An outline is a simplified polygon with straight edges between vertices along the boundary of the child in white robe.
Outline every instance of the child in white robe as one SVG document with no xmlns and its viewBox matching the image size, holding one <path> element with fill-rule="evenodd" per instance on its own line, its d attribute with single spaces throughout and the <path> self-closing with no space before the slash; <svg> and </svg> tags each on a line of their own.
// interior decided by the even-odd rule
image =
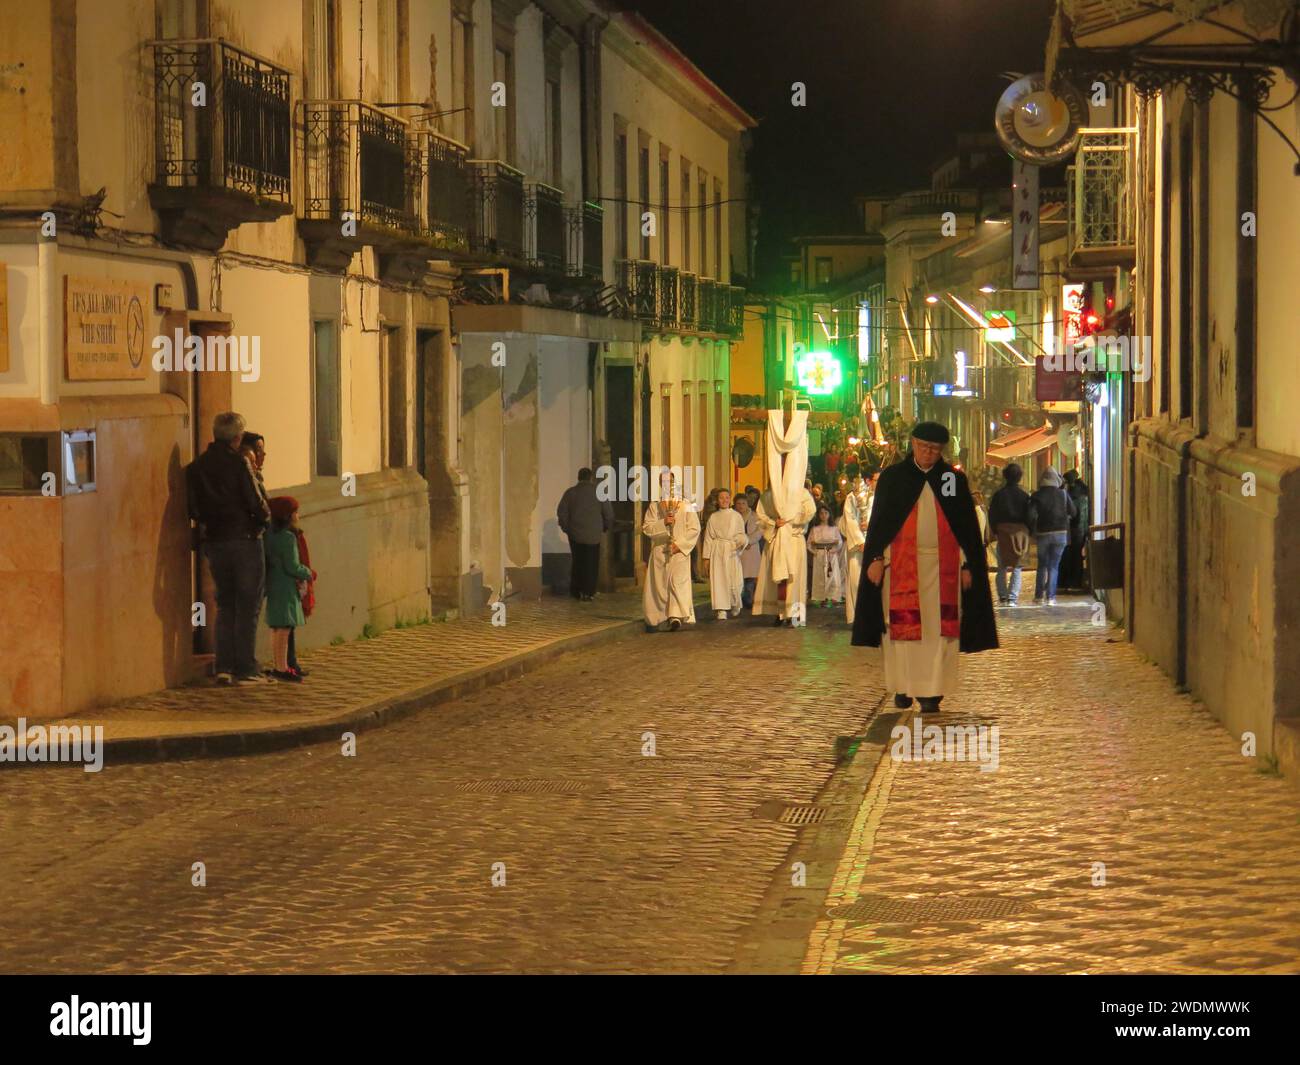
<svg viewBox="0 0 1300 1065">
<path fill-rule="evenodd" d="M 841 568 L 841 553 L 843 545 L 843 538 L 839 530 L 832 522 L 829 508 L 823 504 L 818 511 L 817 522 L 808 533 L 808 551 L 813 557 L 812 603 L 821 601 L 823 606 L 842 602 L 844 595 Z"/>
<path fill-rule="evenodd" d="M 719 621 L 738 614 L 741 609 L 744 578 L 742 570 L 741 554 L 749 545 L 744 518 L 732 508 L 730 492 L 724 488 L 716 491 L 716 509 L 710 517 L 704 533 L 701 554 L 708 564 L 712 606 Z"/>
</svg>

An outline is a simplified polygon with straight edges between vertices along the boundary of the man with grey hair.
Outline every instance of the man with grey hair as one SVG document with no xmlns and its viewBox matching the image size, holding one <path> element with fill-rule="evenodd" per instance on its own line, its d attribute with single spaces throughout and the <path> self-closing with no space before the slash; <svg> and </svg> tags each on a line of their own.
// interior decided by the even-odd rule
<svg viewBox="0 0 1300 1065">
<path fill-rule="evenodd" d="M 236 412 L 223 412 L 214 419 L 212 444 L 186 470 L 190 517 L 198 523 L 203 549 L 216 589 L 216 638 L 215 673 L 217 684 L 270 682 L 259 671 L 254 648 L 264 588 L 265 564 L 262 534 L 271 519 L 265 495 L 259 491 L 252 472 L 240 451 L 245 422 Z"/>
</svg>

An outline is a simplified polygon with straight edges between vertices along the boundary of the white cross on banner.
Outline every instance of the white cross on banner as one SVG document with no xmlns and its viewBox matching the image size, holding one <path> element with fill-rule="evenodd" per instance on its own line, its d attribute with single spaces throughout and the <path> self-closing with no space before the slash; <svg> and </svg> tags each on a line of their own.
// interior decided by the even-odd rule
<svg viewBox="0 0 1300 1065">
<path fill-rule="evenodd" d="M 1017 290 L 1035 290 L 1039 288 L 1039 166 L 1015 160 L 1013 164 L 1012 230 L 1013 252 L 1012 287 Z"/>
</svg>

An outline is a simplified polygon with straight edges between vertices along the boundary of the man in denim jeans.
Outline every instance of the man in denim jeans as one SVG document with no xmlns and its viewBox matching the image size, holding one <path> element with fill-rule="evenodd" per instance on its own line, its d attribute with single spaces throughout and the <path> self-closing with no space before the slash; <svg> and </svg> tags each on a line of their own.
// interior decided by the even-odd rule
<svg viewBox="0 0 1300 1065">
<path fill-rule="evenodd" d="M 1036 539 L 1038 557 L 1034 601 L 1036 605 L 1056 606 L 1059 564 L 1069 541 L 1069 529 L 1077 514 L 1076 504 L 1065 491 L 1062 476 L 1054 469 L 1048 466 L 1040 475 L 1037 489 L 1030 498 L 1029 508 L 1030 524 Z"/>
<path fill-rule="evenodd" d="M 245 421 L 238 413 L 225 411 L 214 418 L 213 443 L 187 468 L 187 485 L 191 517 L 200 524 L 203 548 L 216 589 L 216 651 L 215 672 L 217 684 L 248 683 L 270 683 L 260 672 L 255 656 L 256 631 L 264 592 L 265 564 L 262 534 L 271 519 L 265 497 L 258 489 L 254 474 L 240 450 Z"/>
<path fill-rule="evenodd" d="M 1019 487 L 1023 474 L 1021 467 L 1013 463 L 1006 466 L 1003 472 L 1004 485 L 994 493 L 990 502 L 989 523 L 997 538 L 998 567 L 995 581 L 999 605 L 1014 607 L 1018 604 L 1023 561 L 1029 547 L 1029 495 Z"/>
</svg>

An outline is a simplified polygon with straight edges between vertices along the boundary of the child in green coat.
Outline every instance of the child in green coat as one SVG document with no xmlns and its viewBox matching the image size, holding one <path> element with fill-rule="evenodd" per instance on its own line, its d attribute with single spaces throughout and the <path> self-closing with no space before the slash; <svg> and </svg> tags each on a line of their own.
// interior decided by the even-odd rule
<svg viewBox="0 0 1300 1065">
<path fill-rule="evenodd" d="M 294 629 L 305 623 L 298 582 L 313 579 L 314 573 L 300 562 L 296 532 L 299 504 L 293 497 L 281 496 L 270 500 L 272 523 L 264 538 L 266 558 L 266 619 L 272 633 L 272 649 L 275 667 L 271 675 L 281 681 L 301 683 L 303 676 L 289 668 L 288 659 L 289 642 Z"/>
</svg>

